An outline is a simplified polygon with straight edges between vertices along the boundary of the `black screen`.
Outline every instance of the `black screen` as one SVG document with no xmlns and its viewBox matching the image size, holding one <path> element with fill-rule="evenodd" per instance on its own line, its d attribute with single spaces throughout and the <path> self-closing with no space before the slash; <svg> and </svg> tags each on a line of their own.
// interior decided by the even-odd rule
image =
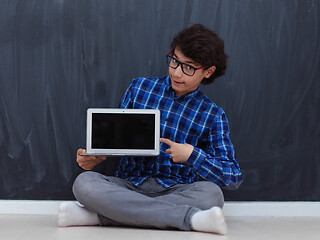
<svg viewBox="0 0 320 240">
<path fill-rule="evenodd" d="M 106 113 L 92 113 L 92 149 L 145 149 L 150 150 L 154 149 L 155 125 L 155 116 L 152 114 L 136 114 Z"/>
</svg>

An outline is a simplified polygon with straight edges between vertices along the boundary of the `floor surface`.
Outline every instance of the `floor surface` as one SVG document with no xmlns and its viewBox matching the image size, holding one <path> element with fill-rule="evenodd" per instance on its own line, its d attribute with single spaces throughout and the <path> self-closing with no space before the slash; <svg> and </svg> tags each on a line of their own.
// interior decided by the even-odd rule
<svg viewBox="0 0 320 240">
<path fill-rule="evenodd" d="M 128 228 L 104 227 L 77 227 L 59 228 L 57 225 L 57 216 L 51 215 L 0 215 L 0 239 L 13 240 L 52 240 L 50 239 L 59 240 L 69 239 L 82 240 L 120 240 L 124 239 L 137 240 L 203 240 L 227 240 L 231 239 L 240 240 L 296 240 L 320 240 L 320 217 L 287 217 L 289 218 L 271 217 L 226 217 L 229 232 L 227 236 L 223 236 L 206 233 L 177 231 L 151 230 Z"/>
</svg>

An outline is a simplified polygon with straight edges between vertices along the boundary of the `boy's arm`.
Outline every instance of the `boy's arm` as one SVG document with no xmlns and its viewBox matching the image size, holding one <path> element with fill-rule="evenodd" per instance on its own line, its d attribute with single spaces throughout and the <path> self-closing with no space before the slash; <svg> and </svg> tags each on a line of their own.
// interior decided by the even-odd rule
<svg viewBox="0 0 320 240">
<path fill-rule="evenodd" d="M 225 114 L 223 113 L 217 120 L 212 127 L 212 130 L 208 140 L 209 141 L 207 145 L 206 149 L 202 149 L 195 147 L 194 148 L 188 160 L 187 161 L 198 174 L 205 179 L 216 183 L 221 187 L 228 189 L 236 189 L 239 187 L 243 180 L 242 174 L 239 166 L 236 160 L 233 146 L 229 137 L 229 131 L 228 122 Z"/>
</svg>

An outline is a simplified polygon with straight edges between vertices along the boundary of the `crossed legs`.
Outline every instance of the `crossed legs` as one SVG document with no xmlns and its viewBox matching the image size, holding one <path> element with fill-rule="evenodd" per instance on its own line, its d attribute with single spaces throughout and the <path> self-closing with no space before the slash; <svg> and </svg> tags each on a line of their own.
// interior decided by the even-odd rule
<svg viewBox="0 0 320 240">
<path fill-rule="evenodd" d="M 168 189 L 163 188 L 160 184 L 155 185 L 155 181 L 144 184 L 140 187 L 135 186 L 129 182 L 118 178 L 106 176 L 92 172 L 85 172 L 78 176 L 73 187 L 74 194 L 76 198 L 84 207 L 72 202 L 64 203 L 60 205 L 59 222 L 59 226 L 88 225 L 95 225 L 132 226 L 148 228 L 191 230 L 226 234 L 227 228 L 221 210 L 223 203 L 223 196 L 219 187 L 212 183 L 208 182 L 201 182 L 190 184 L 180 184 Z"/>
</svg>

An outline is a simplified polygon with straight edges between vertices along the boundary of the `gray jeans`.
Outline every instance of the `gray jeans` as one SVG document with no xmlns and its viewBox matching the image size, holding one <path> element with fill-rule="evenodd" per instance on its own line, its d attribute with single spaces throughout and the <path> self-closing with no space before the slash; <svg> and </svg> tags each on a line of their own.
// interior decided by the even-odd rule
<svg viewBox="0 0 320 240">
<path fill-rule="evenodd" d="M 98 214 L 102 226 L 131 226 L 148 228 L 191 230 L 190 219 L 197 211 L 208 209 L 214 206 L 218 206 L 222 209 L 224 201 L 221 189 L 215 184 L 211 182 L 205 181 L 196 182 L 191 184 L 179 184 L 166 189 L 151 178 L 138 187 L 127 181 L 122 179 L 93 172 L 88 171 L 81 174 L 76 178 L 73 187 L 73 192 L 76 198 L 85 208 Z"/>
</svg>

